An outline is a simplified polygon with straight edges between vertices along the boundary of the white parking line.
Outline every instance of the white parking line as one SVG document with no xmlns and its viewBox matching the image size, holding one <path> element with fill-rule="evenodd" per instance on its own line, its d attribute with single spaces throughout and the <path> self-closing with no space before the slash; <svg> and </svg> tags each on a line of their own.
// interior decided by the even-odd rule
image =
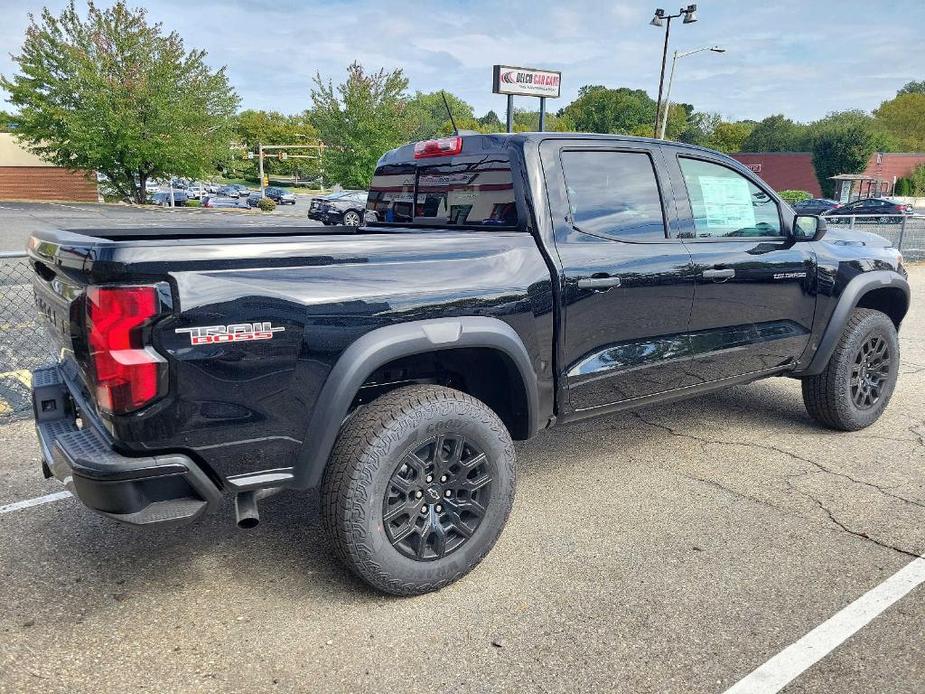
<svg viewBox="0 0 925 694">
<path fill-rule="evenodd" d="M 49 503 L 71 497 L 71 493 L 67 491 L 62 491 L 35 498 L 29 499 L 0 506 L 0 515 L 24 509 Z"/>
<path fill-rule="evenodd" d="M 727 690 L 724 694 L 774 694 L 832 651 L 913 589 L 925 581 L 925 559 L 917 558 L 882 583 L 869 591 L 759 667 Z"/>
</svg>

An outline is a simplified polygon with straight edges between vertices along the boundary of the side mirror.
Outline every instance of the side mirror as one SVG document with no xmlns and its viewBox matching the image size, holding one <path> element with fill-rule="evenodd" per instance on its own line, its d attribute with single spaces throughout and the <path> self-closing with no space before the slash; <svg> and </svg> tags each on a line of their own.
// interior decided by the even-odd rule
<svg viewBox="0 0 925 694">
<path fill-rule="evenodd" d="M 817 241 L 823 238 L 827 230 L 827 223 L 825 219 L 816 215 L 801 215 L 799 214 L 794 217 L 793 230 L 794 241 Z"/>
</svg>

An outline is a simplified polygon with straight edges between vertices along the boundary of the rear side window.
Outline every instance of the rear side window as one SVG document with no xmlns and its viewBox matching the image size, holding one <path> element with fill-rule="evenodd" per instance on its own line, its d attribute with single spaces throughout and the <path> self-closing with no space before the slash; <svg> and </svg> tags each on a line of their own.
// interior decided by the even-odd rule
<svg viewBox="0 0 925 694">
<path fill-rule="evenodd" d="M 476 159 L 458 160 L 451 164 L 418 166 L 407 164 L 380 167 L 375 173 L 367 200 L 367 210 L 375 213 L 377 222 L 439 226 L 513 227 L 518 224 L 510 160 L 504 155 L 490 155 Z"/>
<path fill-rule="evenodd" d="M 692 210 L 696 238 L 730 238 L 775 237 L 783 235 L 777 204 L 770 196 L 742 175 L 724 166 L 700 160 L 681 157 L 679 161 L 686 185 Z"/>
<path fill-rule="evenodd" d="M 589 234 L 636 242 L 666 240 L 665 225 L 662 205 L 653 164 L 648 154 L 642 152 L 586 151 L 562 151 L 561 159 L 566 183 L 572 223 L 580 230 Z"/>
</svg>

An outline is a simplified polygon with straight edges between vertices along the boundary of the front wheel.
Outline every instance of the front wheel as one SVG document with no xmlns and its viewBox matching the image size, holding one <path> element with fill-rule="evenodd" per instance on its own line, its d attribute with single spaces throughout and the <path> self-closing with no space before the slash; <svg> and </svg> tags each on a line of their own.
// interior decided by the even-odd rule
<svg viewBox="0 0 925 694">
<path fill-rule="evenodd" d="M 437 590 L 463 577 L 483 559 L 498 539 L 512 507 L 515 486 L 513 445 L 505 426 L 489 407 L 467 394 L 440 386 L 423 385 L 398 388 L 359 408 L 345 424 L 326 469 L 322 485 L 322 521 L 337 557 L 361 578 L 379 590 L 396 595 L 415 595 Z"/>
<path fill-rule="evenodd" d="M 353 210 L 350 210 L 345 213 L 343 217 L 343 221 L 344 225 L 352 227 L 356 227 L 360 226 L 361 219 L 359 213 Z"/>
<path fill-rule="evenodd" d="M 805 377 L 802 381 L 802 392 L 805 405 L 810 415 L 824 426 L 845 431 L 855 431 L 873 424 L 885 409 L 895 388 L 899 366 L 899 346 L 896 328 L 888 316 L 881 312 L 870 309 L 854 309 L 825 370 L 820 375 Z"/>
</svg>

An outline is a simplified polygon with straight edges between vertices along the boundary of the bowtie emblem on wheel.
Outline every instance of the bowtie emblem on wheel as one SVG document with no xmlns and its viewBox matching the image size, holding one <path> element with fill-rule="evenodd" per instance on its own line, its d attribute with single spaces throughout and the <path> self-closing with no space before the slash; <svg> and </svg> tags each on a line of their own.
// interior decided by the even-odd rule
<svg viewBox="0 0 925 694">
<path fill-rule="evenodd" d="M 259 322 L 255 323 L 247 323 L 209 326 L 175 329 L 176 334 L 189 333 L 191 345 L 219 344 L 223 343 L 265 340 L 272 339 L 274 333 L 284 331 L 284 327 L 273 327 L 271 322 Z"/>
</svg>

